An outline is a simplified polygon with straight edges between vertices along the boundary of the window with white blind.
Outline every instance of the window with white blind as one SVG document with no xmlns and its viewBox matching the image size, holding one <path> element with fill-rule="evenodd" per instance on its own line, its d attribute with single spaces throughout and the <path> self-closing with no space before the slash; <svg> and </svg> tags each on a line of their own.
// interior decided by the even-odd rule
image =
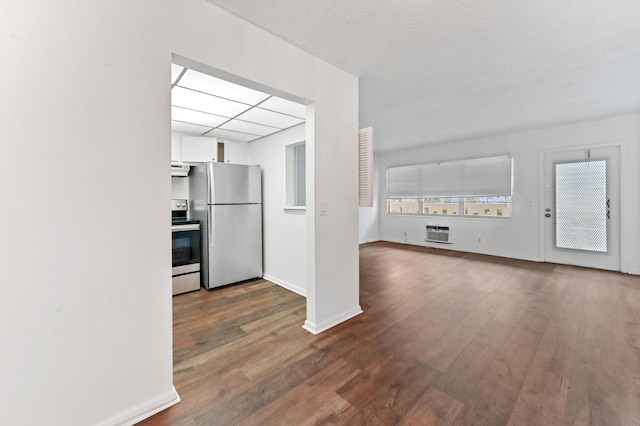
<svg viewBox="0 0 640 426">
<path fill-rule="evenodd" d="M 387 197 L 388 213 L 394 214 L 502 217 L 511 217 L 512 173 L 512 159 L 508 156 L 496 157 L 398 167 L 387 168 Z"/>
</svg>

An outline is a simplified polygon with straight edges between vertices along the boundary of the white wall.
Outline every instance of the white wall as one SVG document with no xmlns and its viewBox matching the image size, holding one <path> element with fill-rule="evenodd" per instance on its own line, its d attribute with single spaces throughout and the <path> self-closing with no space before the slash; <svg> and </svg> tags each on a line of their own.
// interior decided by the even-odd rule
<svg viewBox="0 0 640 426">
<path fill-rule="evenodd" d="M 189 181 L 188 177 L 184 177 L 171 177 L 171 199 L 189 199 Z"/>
<path fill-rule="evenodd" d="M 286 166 L 285 145 L 305 141 L 305 125 L 301 124 L 295 127 L 249 143 L 248 158 L 250 164 L 259 164 L 262 169 L 263 193 L 263 236 L 264 258 L 264 277 L 269 280 L 306 297 L 307 292 L 306 277 L 307 260 L 306 211 L 302 210 L 293 211 L 284 209 L 286 198 Z"/>
<path fill-rule="evenodd" d="M 540 220 L 544 207 L 541 198 L 541 173 L 540 166 L 543 152 L 573 147 L 620 144 L 622 160 L 621 169 L 621 206 L 622 252 L 621 263 L 622 271 L 640 274 L 640 223 L 637 219 L 640 213 L 640 199 L 638 192 L 640 177 L 640 114 L 627 115 L 535 130 L 494 136 L 394 152 L 389 152 L 378 155 L 377 161 L 380 172 L 378 178 L 380 189 L 379 194 L 380 236 L 383 241 L 405 242 L 403 232 L 407 233 L 407 244 L 424 245 L 425 224 L 451 225 L 453 245 L 439 246 L 450 249 L 538 261 L 543 259 Z M 496 220 L 481 218 L 447 217 L 412 217 L 386 214 L 386 171 L 388 167 L 472 158 L 496 156 L 511 153 L 514 164 L 512 211 L 512 218 L 507 220 Z"/>
<path fill-rule="evenodd" d="M 181 132 L 171 131 L 171 162 L 181 162 L 181 144 L 182 136 L 192 136 L 188 134 Z"/>
<path fill-rule="evenodd" d="M 0 86 L 3 132 L 0 192 L 17 207 L 0 210 L 0 267 L 4 292 L 0 303 L 2 386 L 0 392 L 0 423 L 30 425 L 116 424 L 144 416 L 177 400 L 172 385 L 172 345 L 169 200 L 171 196 L 170 173 L 170 67 L 172 52 L 314 102 L 306 137 L 314 171 L 307 217 L 313 219 L 308 231 L 308 328 L 315 331 L 358 312 L 357 192 L 356 188 L 357 78 L 330 65 L 202 0 L 143 0 L 132 2 L 28 0 L 2 3 L 0 48 L 5 66 Z M 335 207 L 328 216 L 318 217 L 315 198 Z"/>
</svg>

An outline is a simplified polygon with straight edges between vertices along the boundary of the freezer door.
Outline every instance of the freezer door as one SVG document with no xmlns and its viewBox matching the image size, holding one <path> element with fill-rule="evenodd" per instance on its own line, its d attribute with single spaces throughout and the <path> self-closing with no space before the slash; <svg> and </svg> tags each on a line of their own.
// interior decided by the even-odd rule
<svg viewBox="0 0 640 426">
<path fill-rule="evenodd" d="M 208 189 L 208 204 L 232 204 L 261 203 L 261 175 L 260 166 L 254 165 L 246 165 L 223 163 L 210 162 L 206 164 L 208 171 L 209 182 Z"/>
<path fill-rule="evenodd" d="M 208 236 L 207 240 L 208 250 L 208 280 L 204 280 L 208 289 L 262 276 L 262 231 L 261 204 L 247 204 L 245 205 L 215 205 L 209 206 L 208 224 L 207 228 Z"/>
</svg>

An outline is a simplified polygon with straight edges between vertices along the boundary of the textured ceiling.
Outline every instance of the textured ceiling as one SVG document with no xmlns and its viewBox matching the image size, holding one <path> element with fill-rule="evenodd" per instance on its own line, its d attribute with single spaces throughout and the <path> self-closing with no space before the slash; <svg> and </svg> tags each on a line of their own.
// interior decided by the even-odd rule
<svg viewBox="0 0 640 426">
<path fill-rule="evenodd" d="M 640 110 L 640 0 L 597 1 L 593 0 L 484 1 L 418 0 L 356 1 L 334 0 L 312 1 L 286 0 L 208 0 L 331 63 L 360 77 L 360 127 L 373 126 L 376 152 L 563 123 Z"/>
</svg>

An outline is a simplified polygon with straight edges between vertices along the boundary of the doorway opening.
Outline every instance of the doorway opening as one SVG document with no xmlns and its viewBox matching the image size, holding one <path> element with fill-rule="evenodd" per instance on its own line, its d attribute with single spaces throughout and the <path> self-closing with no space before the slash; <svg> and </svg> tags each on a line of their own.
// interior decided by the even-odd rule
<svg viewBox="0 0 640 426">
<path fill-rule="evenodd" d="M 259 165 L 261 169 L 262 198 L 263 278 L 306 297 L 307 263 L 307 223 L 304 209 L 292 211 L 286 208 L 287 181 L 285 175 L 287 158 L 285 146 L 305 140 L 309 101 L 302 99 L 174 54 L 171 69 L 171 153 L 172 169 L 181 169 L 182 176 L 172 176 L 172 198 L 190 200 L 189 173 L 184 170 L 204 162 L 221 162 L 231 164 Z M 308 154 L 305 162 L 310 161 Z"/>
</svg>

